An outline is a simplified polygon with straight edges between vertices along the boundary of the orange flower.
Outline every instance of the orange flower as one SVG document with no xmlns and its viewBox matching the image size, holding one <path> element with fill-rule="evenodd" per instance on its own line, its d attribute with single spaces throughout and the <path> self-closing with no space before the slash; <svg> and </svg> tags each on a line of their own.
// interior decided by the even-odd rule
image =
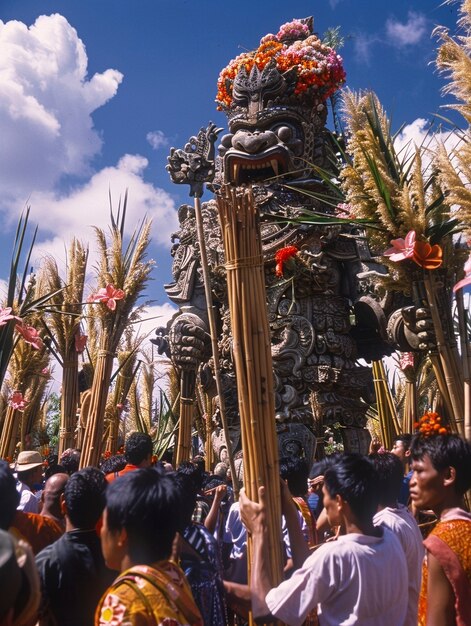
<svg viewBox="0 0 471 626">
<path fill-rule="evenodd" d="M 415 241 L 412 259 L 418 265 L 425 269 L 432 270 L 437 268 L 443 263 L 443 252 L 441 247 L 437 244 L 431 245 L 427 242 L 419 241 Z"/>
<path fill-rule="evenodd" d="M 277 251 L 275 255 L 275 261 L 277 262 L 276 267 L 276 276 L 283 277 L 283 268 L 284 264 L 290 259 L 294 257 L 298 252 L 298 248 L 295 246 L 287 246 Z"/>
</svg>

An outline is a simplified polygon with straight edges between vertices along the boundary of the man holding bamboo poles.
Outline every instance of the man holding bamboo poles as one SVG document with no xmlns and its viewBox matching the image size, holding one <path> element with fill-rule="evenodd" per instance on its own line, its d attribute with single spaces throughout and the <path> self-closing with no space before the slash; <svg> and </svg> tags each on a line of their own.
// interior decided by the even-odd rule
<svg viewBox="0 0 471 626">
<path fill-rule="evenodd" d="M 300 626 L 309 612 L 316 608 L 321 625 L 336 626 L 343 624 L 369 626 L 402 626 L 405 618 L 408 578 L 406 561 L 398 540 L 388 529 L 375 527 L 372 519 L 379 502 L 376 471 L 369 460 L 358 455 L 346 454 L 335 464 L 326 470 L 323 489 L 324 505 L 331 525 L 343 525 L 347 532 L 336 541 L 321 546 L 310 554 L 300 532 L 295 509 L 289 498 L 283 497 L 283 508 L 290 532 L 292 552 L 296 569 L 291 578 L 271 589 L 269 578 L 269 556 L 267 548 L 264 487 L 260 487 L 260 503 L 251 502 L 243 492 L 240 498 L 241 516 L 253 540 L 253 556 L 251 582 L 252 609 L 255 620 L 265 623 L 277 619 L 292 626 Z"/>
</svg>

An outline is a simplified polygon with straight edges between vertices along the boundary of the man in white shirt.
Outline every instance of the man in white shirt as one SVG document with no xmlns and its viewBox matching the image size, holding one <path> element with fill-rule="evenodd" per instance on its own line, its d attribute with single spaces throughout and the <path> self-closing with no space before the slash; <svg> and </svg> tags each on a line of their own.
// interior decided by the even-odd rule
<svg viewBox="0 0 471 626">
<path fill-rule="evenodd" d="M 405 626 L 416 626 L 418 617 L 418 606 L 422 567 L 425 551 L 422 541 L 422 536 L 415 519 L 408 509 L 403 505 L 398 503 L 398 498 L 401 488 L 403 477 L 403 466 L 399 458 L 391 452 L 371 454 L 369 458 L 373 463 L 378 473 L 380 496 L 379 508 L 373 519 L 374 524 L 384 526 L 393 532 L 398 539 L 403 549 L 406 558 L 408 573 L 408 602 Z"/>
<path fill-rule="evenodd" d="M 336 541 L 325 544 L 311 554 L 307 551 L 298 523 L 293 523 L 295 510 L 289 499 L 283 497 L 283 508 L 290 532 L 295 567 L 304 561 L 289 580 L 283 582 L 275 588 L 271 588 L 269 565 L 270 557 L 266 540 L 266 509 L 264 501 L 264 488 L 260 487 L 260 503 L 251 502 L 242 491 L 240 501 L 241 517 L 253 539 L 253 555 L 251 589 L 253 614 L 256 620 L 266 623 L 277 619 L 291 626 L 300 626 L 310 611 L 317 609 L 320 626 L 358 625 L 365 626 L 403 626 L 406 612 L 407 582 L 407 568 L 405 558 L 398 541 L 390 531 L 373 525 L 373 517 L 379 502 L 376 471 L 369 460 L 361 456 L 347 454 L 325 471 L 323 493 L 324 505 L 331 526 L 343 525 L 347 533 Z"/>
<path fill-rule="evenodd" d="M 39 500 L 33 492 L 33 486 L 42 483 L 43 477 L 43 460 L 39 452 L 35 451 L 23 451 L 19 453 L 16 463 L 13 465 L 17 478 L 17 490 L 20 495 L 20 502 L 17 508 L 25 512 L 35 513 L 39 513 Z"/>
</svg>

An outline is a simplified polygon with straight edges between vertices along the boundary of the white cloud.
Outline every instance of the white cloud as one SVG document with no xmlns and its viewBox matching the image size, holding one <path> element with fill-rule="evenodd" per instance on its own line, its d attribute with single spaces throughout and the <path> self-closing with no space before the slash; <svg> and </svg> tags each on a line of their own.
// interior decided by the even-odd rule
<svg viewBox="0 0 471 626">
<path fill-rule="evenodd" d="M 115 207 L 128 189 L 129 198 L 126 225 L 129 234 L 146 215 L 154 220 L 152 238 L 156 244 L 170 245 L 170 235 L 178 224 L 174 204 L 169 194 L 143 180 L 149 162 L 140 155 L 125 154 L 116 165 L 106 167 L 97 172 L 92 170 L 91 161 L 101 150 L 102 142 L 99 131 L 93 127 L 92 113 L 116 95 L 123 76 L 118 70 L 110 69 L 89 78 L 87 74 L 88 60 L 85 47 L 74 28 L 59 14 L 39 17 L 30 28 L 19 21 L 0 22 L 0 195 L 5 218 L 14 222 L 27 201 L 31 206 L 30 223 L 39 223 L 39 241 L 34 249 L 37 255 L 52 253 L 60 261 L 65 260 L 65 247 L 73 235 L 85 241 L 93 240 L 92 224 L 104 228 L 109 224 L 109 192 Z M 81 182 L 65 192 L 60 183 L 63 175 L 71 175 Z M 161 131 L 157 131 L 155 141 L 165 139 Z"/>
<path fill-rule="evenodd" d="M 154 150 L 156 150 L 162 147 L 168 146 L 169 142 L 168 138 L 165 135 L 162 130 L 158 130 L 147 133 L 146 138 L 149 143 Z"/>
<path fill-rule="evenodd" d="M 427 29 L 427 20 L 424 15 L 413 11 L 409 11 L 407 20 L 404 24 L 393 18 L 389 18 L 386 23 L 386 34 L 391 43 L 397 47 L 404 47 L 417 44 L 423 37 L 426 33 Z"/>
<path fill-rule="evenodd" d="M 0 192 L 4 205 L 23 204 L 32 191 L 52 189 L 64 174 L 85 175 L 89 173 L 89 161 L 101 150 L 102 140 L 93 125 L 91 114 L 115 95 L 124 75 L 113 68 L 89 78 L 87 76 L 87 56 L 85 48 L 76 31 L 62 15 L 55 14 L 50 16 L 40 16 L 30 28 L 18 21 L 0 22 L 0 155 Z"/>
<path fill-rule="evenodd" d="M 127 213 L 125 226 L 128 234 L 134 230 L 145 215 L 153 220 L 152 237 L 154 242 L 168 247 L 170 243 L 170 235 L 177 229 L 178 223 L 174 202 L 168 193 L 143 180 L 143 174 L 148 164 L 147 158 L 137 155 L 124 155 L 116 166 L 103 169 L 91 177 L 89 181 L 64 196 L 53 192 L 40 192 L 32 196 L 31 223 L 40 223 L 40 234 L 47 229 L 52 230 L 52 235 L 49 239 L 38 242 L 35 248 L 36 254 L 41 256 L 48 252 L 53 254 L 61 262 L 65 260 L 64 241 L 70 242 L 72 235 L 86 242 L 95 240 L 92 225 L 107 229 L 110 222 L 109 192 L 111 193 L 112 203 L 115 210 L 128 189 Z"/>
</svg>

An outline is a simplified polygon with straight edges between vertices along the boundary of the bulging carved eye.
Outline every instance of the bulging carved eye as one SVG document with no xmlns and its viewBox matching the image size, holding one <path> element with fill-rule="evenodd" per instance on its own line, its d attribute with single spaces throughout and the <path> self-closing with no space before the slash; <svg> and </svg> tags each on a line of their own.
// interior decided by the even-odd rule
<svg viewBox="0 0 471 626">
<path fill-rule="evenodd" d="M 220 141 L 222 146 L 223 146 L 226 148 L 230 148 L 232 144 L 232 139 L 234 135 L 230 133 L 228 133 L 223 136 Z"/>
<path fill-rule="evenodd" d="M 279 126 L 279 127 L 275 129 L 275 131 L 279 139 L 285 143 L 286 143 L 290 142 L 293 138 L 293 131 L 290 127 L 286 126 Z"/>
</svg>

